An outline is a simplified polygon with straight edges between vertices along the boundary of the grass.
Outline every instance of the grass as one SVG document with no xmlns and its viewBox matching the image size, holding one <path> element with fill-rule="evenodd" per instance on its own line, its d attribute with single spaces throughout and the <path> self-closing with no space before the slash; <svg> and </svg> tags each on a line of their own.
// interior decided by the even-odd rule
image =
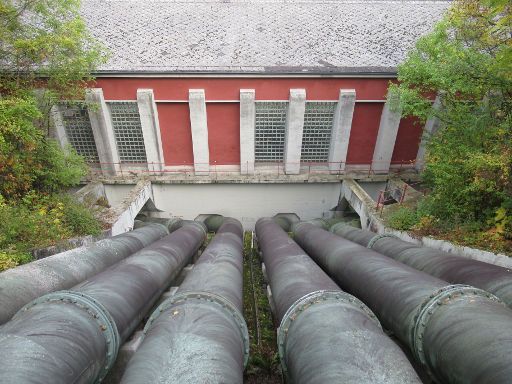
<svg viewBox="0 0 512 384">
<path fill-rule="evenodd" d="M 261 268 L 261 262 L 255 250 L 251 249 L 251 232 L 245 232 L 244 237 L 244 314 L 249 331 L 250 341 L 250 355 L 248 364 L 245 371 L 244 380 L 245 384 L 273 384 L 282 383 L 279 359 L 277 348 L 276 335 L 276 326 L 273 319 L 266 293 L 266 285 Z"/>
</svg>

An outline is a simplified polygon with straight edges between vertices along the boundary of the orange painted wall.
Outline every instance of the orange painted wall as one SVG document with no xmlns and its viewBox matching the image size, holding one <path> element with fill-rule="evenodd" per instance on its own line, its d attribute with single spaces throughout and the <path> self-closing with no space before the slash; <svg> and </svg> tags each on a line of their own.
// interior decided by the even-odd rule
<svg viewBox="0 0 512 384">
<path fill-rule="evenodd" d="M 371 99 L 384 100 L 390 79 L 324 78 L 251 78 L 247 79 L 241 78 L 98 78 L 96 82 L 97 87 L 103 88 L 106 100 L 135 100 L 137 88 L 153 88 L 156 100 L 188 100 L 188 89 L 205 89 L 206 100 L 239 100 L 239 89 L 256 89 L 256 100 L 288 100 L 290 88 L 305 88 L 308 100 L 337 100 L 340 88 L 355 89 L 358 99 Z"/>
<path fill-rule="evenodd" d="M 423 127 L 415 117 L 407 117 L 402 119 L 400 123 L 394 150 L 392 157 L 392 163 L 401 163 L 415 160 L 417 155 Z"/>
<path fill-rule="evenodd" d="M 207 114 L 208 132 L 209 148 L 210 164 L 234 164 L 236 165 L 240 163 L 240 109 L 239 104 L 233 103 L 213 103 L 207 105 Z"/>
<path fill-rule="evenodd" d="M 355 107 L 347 157 L 347 164 L 367 164 L 371 163 L 376 142 L 380 122 L 380 118 L 384 104 L 380 103 L 356 103 Z"/>
<path fill-rule="evenodd" d="M 190 125 L 190 120 L 188 104 L 184 103 L 157 103 L 157 108 L 159 116 L 162 143 L 165 165 L 171 166 L 176 165 L 188 165 L 193 164 L 193 158 L 192 141 Z"/>
<path fill-rule="evenodd" d="M 193 164 L 193 157 L 188 104 L 188 89 L 205 89 L 206 101 L 239 100 L 240 89 L 256 89 L 256 100 L 288 100 L 290 88 L 305 88 L 308 100 L 337 100 L 340 89 L 356 89 L 357 100 L 384 100 L 390 79 L 366 78 L 202 78 L 111 78 L 97 78 L 95 86 L 103 89 L 106 100 L 136 100 L 137 89 L 143 88 L 154 89 L 155 100 L 178 100 L 184 103 L 157 103 L 161 127 L 165 164 L 170 165 Z M 210 164 L 238 164 L 240 155 L 239 140 L 239 105 L 235 103 L 207 103 L 210 159 Z M 355 107 L 351 138 L 349 144 L 347 164 L 367 164 L 371 162 L 379 125 L 383 103 L 361 103 L 357 102 Z M 412 119 L 404 119 L 400 126 L 392 161 L 396 163 L 415 159 L 421 134 L 421 126 L 412 124 Z"/>
</svg>

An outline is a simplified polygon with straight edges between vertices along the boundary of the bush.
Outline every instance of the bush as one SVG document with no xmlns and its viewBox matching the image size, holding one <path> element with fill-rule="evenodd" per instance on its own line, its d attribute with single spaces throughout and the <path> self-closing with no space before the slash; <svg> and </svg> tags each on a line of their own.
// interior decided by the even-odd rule
<svg viewBox="0 0 512 384">
<path fill-rule="evenodd" d="M 393 228 L 399 230 L 410 230 L 419 222 L 419 218 L 417 213 L 415 209 L 403 206 L 401 206 L 389 214 L 387 218 L 388 224 Z"/>
<path fill-rule="evenodd" d="M 0 197 L 0 270 L 10 268 L 31 261 L 31 250 L 56 244 L 71 237 L 83 235 L 98 235 L 101 231 L 101 227 L 97 221 L 87 209 L 76 202 L 70 196 L 60 195 L 43 195 L 31 191 L 22 199 L 15 202 L 11 201 L 7 202 Z"/>
</svg>

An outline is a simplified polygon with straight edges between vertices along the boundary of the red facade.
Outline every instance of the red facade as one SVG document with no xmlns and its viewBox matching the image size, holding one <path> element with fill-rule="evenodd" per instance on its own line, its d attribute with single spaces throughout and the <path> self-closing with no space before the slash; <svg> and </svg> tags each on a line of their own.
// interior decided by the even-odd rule
<svg viewBox="0 0 512 384">
<path fill-rule="evenodd" d="M 306 90 L 307 100 L 338 101 L 339 89 L 355 89 L 357 97 L 353 120 L 347 160 L 347 164 L 367 164 L 371 163 L 379 126 L 381 114 L 390 78 L 236 78 L 232 77 L 228 78 L 141 78 L 103 77 L 97 79 L 95 87 L 102 88 L 106 100 L 136 100 L 137 89 L 153 89 L 158 110 L 165 164 L 169 166 L 193 164 L 192 142 L 188 104 L 189 89 L 204 89 L 206 97 L 210 164 L 225 165 L 239 164 L 240 154 L 239 103 L 240 89 L 255 89 L 256 101 L 288 100 L 290 88 L 302 88 Z M 392 163 L 405 163 L 414 161 L 418 149 L 422 128 L 419 124 L 415 124 L 413 119 L 408 118 L 401 121 L 392 159 Z"/>
</svg>

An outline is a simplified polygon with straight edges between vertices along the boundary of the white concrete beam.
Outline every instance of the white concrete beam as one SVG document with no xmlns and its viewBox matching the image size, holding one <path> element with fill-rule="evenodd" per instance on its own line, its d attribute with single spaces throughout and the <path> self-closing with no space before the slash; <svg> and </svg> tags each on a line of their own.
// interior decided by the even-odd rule
<svg viewBox="0 0 512 384">
<path fill-rule="evenodd" d="M 164 168 L 164 161 L 161 137 L 157 107 L 155 102 L 153 90 L 151 89 L 137 89 L 137 100 L 145 148 L 149 171 L 162 172 Z"/>
<path fill-rule="evenodd" d="M 390 167 L 401 117 L 401 110 L 391 108 L 391 104 L 396 104 L 388 95 L 388 99 L 385 104 L 382 112 L 377 139 L 373 155 L 372 165 L 372 170 L 376 173 L 382 173 L 384 174 L 389 172 Z"/>
<path fill-rule="evenodd" d="M 290 89 L 289 103 L 286 120 L 284 151 L 284 169 L 286 174 L 300 174 L 300 166 L 303 132 L 306 95 L 305 89 Z"/>
<path fill-rule="evenodd" d="M 340 91 L 339 98 L 334 115 L 328 159 L 328 168 L 331 173 L 340 173 L 345 171 L 346 163 L 353 116 L 356 98 L 356 91 L 353 89 L 341 89 Z"/>
<path fill-rule="evenodd" d="M 195 175 L 209 175 L 209 154 L 208 137 L 207 116 L 205 98 L 205 93 L 203 89 L 189 89 L 189 107 L 192 137 L 193 147 L 194 165 Z"/>
<path fill-rule="evenodd" d="M 427 121 L 424 128 L 419 146 L 415 164 L 415 169 L 419 171 L 423 170 L 425 164 L 426 146 L 431 137 L 439 130 L 441 121 L 436 117 L 432 115 Z M 440 96 L 437 96 L 432 107 L 435 110 L 439 110 L 441 107 L 441 100 Z"/>
<path fill-rule="evenodd" d="M 254 174 L 255 156 L 255 89 L 240 89 L 240 150 L 241 174 L 250 175 Z"/>
<path fill-rule="evenodd" d="M 69 143 L 65 129 L 62 107 L 58 105 L 52 105 L 50 112 L 50 121 L 53 126 L 53 136 L 58 142 L 61 148 L 65 150 L 69 145 Z"/>
<path fill-rule="evenodd" d="M 86 102 L 88 106 L 88 111 L 93 134 L 97 149 L 102 171 L 108 174 L 116 175 L 120 169 L 120 160 L 117 148 L 111 119 L 109 109 L 105 101 L 102 88 L 95 88 L 93 89 L 88 89 L 86 93 Z"/>
</svg>

